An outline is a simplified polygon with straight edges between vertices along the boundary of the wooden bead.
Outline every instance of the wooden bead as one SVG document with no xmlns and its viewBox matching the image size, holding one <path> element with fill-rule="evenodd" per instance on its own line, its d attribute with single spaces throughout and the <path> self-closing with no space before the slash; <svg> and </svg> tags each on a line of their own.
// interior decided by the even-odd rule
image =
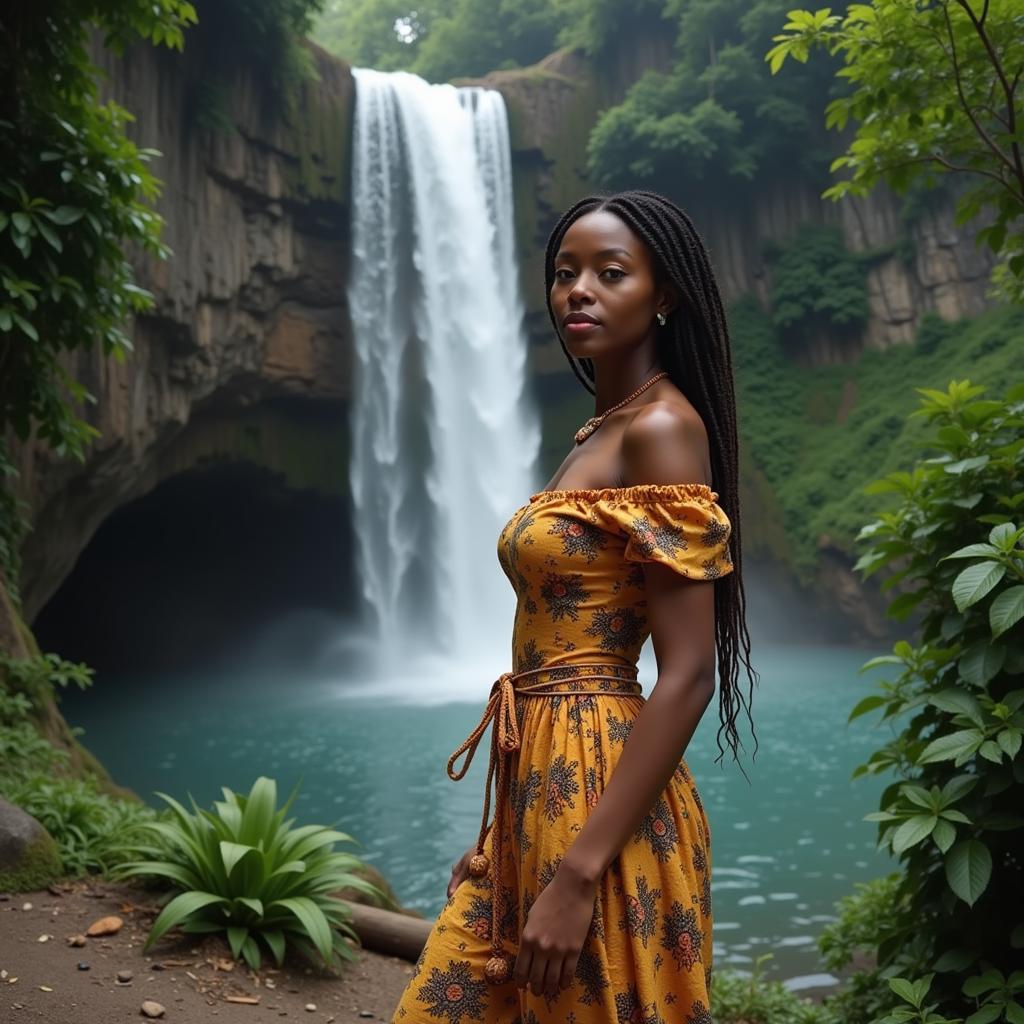
<svg viewBox="0 0 1024 1024">
<path fill-rule="evenodd" d="M 493 956 L 487 962 L 485 968 L 485 978 L 490 984 L 497 985 L 505 983 L 509 978 L 512 970 L 508 961 L 505 957 L 497 956 Z"/>
<path fill-rule="evenodd" d="M 476 854 L 471 857 L 469 868 L 469 872 L 472 877 L 479 878 L 484 876 L 488 873 L 489 867 L 489 859 L 486 855 L 480 854 Z"/>
</svg>

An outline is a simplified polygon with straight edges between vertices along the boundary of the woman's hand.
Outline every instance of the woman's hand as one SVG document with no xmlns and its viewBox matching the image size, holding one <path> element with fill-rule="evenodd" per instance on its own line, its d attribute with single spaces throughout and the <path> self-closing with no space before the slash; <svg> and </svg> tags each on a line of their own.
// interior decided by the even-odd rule
<svg viewBox="0 0 1024 1024">
<path fill-rule="evenodd" d="M 450 899 L 461 882 L 465 880 L 469 873 L 469 864 L 472 857 L 476 852 L 476 845 L 474 844 L 468 849 L 458 861 L 453 865 L 451 879 L 448 885 L 447 892 L 447 897 Z"/>
<path fill-rule="evenodd" d="M 535 995 L 545 994 L 549 998 L 556 997 L 560 989 L 568 987 L 572 982 L 578 961 L 592 921 L 597 885 L 560 868 L 531 906 L 521 938 L 519 951 L 512 978 L 520 989 L 529 984 Z"/>
</svg>

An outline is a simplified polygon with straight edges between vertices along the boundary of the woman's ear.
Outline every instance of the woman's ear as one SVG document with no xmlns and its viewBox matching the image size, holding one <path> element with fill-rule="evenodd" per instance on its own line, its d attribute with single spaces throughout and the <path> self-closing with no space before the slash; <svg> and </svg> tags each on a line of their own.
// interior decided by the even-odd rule
<svg viewBox="0 0 1024 1024">
<path fill-rule="evenodd" d="M 659 293 L 656 300 L 656 310 L 666 315 L 666 316 L 678 308 L 680 306 L 678 289 L 672 284 L 667 282 L 660 286 Z"/>
</svg>

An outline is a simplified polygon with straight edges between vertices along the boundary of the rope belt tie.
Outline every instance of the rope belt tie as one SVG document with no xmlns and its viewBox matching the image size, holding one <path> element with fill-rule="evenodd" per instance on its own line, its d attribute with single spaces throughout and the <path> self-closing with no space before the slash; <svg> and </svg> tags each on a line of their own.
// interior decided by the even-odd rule
<svg viewBox="0 0 1024 1024">
<path fill-rule="evenodd" d="M 503 673 L 493 684 L 481 721 L 448 760 L 447 773 L 453 781 L 461 780 L 468 770 L 483 733 L 494 721 L 482 819 L 475 852 L 470 861 L 469 872 L 475 879 L 490 875 L 492 894 L 490 931 L 491 955 L 484 969 L 487 982 L 496 985 L 504 983 L 511 976 L 512 962 L 503 952 L 498 936 L 499 906 L 503 896 L 500 880 L 502 857 L 501 825 L 507 793 L 510 756 L 521 748 L 521 738 L 515 700 L 517 694 L 529 697 L 550 697 L 577 694 L 604 694 L 643 701 L 640 684 L 636 679 L 636 670 L 605 664 L 581 664 L 568 666 L 548 666 L 519 673 Z M 610 680 L 631 685 L 629 690 L 600 687 L 582 687 L 574 689 L 540 689 L 569 682 L 575 684 L 580 679 L 595 680 Z M 516 686 L 517 680 L 543 672 L 572 668 L 572 677 Z M 492 779 L 496 778 L 493 825 L 498 823 L 492 838 L 493 864 L 483 851 L 488 827 Z M 455 772 L 454 763 L 464 752 L 466 756 L 462 769 Z M 607 674 L 613 668 L 632 673 L 628 676 Z M 582 671 L 576 675 L 576 670 L 601 669 L 605 673 Z"/>
</svg>

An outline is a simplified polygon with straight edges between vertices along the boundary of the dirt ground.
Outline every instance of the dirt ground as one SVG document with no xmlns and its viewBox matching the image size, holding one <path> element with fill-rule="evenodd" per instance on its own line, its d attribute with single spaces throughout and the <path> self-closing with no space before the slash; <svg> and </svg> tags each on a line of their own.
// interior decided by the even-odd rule
<svg viewBox="0 0 1024 1024">
<path fill-rule="evenodd" d="M 43 891 L 0 895 L 0 1020 L 7 1024 L 111 1024 L 148 1019 L 141 1006 L 146 1000 L 162 1004 L 165 1013 L 157 1019 L 173 1024 L 211 1022 L 258 1024 L 295 1020 L 324 1024 L 372 1020 L 388 1022 L 413 969 L 410 961 L 356 949 L 357 958 L 337 972 L 310 966 L 299 956 L 290 953 L 280 971 L 267 955 L 259 973 L 232 959 L 225 937 L 184 935 L 173 928 L 146 953 L 141 949 L 158 909 L 158 892 L 130 880 L 123 883 L 85 880 L 56 884 Z M 105 916 L 120 916 L 124 926 L 115 934 L 87 938 L 83 947 L 69 945 L 68 936 L 83 935 L 92 923 Z M 118 980 L 118 972 L 132 972 L 128 980 Z"/>
</svg>

